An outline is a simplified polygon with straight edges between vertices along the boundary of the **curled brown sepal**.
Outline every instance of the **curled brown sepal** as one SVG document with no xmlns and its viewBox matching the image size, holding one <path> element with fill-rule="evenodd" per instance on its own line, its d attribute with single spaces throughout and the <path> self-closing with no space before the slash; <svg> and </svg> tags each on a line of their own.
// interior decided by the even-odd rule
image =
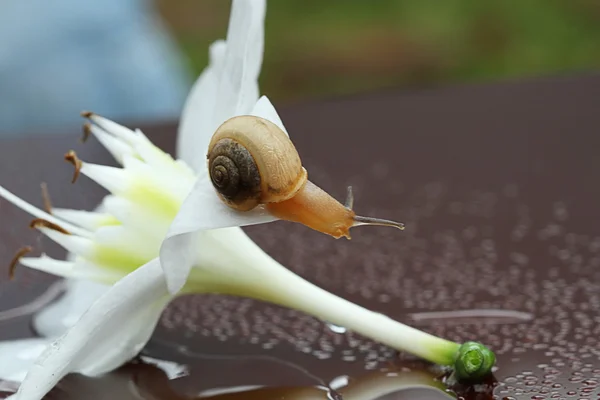
<svg viewBox="0 0 600 400">
<path fill-rule="evenodd" d="M 41 227 L 43 227 L 51 229 L 59 232 L 65 234 L 70 235 L 70 232 L 58 225 L 45 219 L 38 218 L 33 220 L 30 223 L 30 228 L 35 229 Z"/>
<path fill-rule="evenodd" d="M 49 214 L 52 214 L 52 204 L 47 185 L 44 181 L 40 184 L 41 188 L 41 193 L 44 207 L 45 211 Z"/>
<path fill-rule="evenodd" d="M 14 256 L 10 262 L 8 271 L 10 280 L 13 280 L 15 276 L 15 271 L 20 259 L 25 255 L 31 252 L 34 249 L 30 246 L 25 246 L 21 248 L 20 248 Z"/>
<path fill-rule="evenodd" d="M 72 164 L 75 168 L 74 174 L 72 179 L 72 183 L 75 183 L 79 176 L 81 168 L 82 168 L 82 162 L 77 156 L 75 152 L 76 151 L 71 150 L 65 154 L 64 159 L 68 162 Z"/>
</svg>

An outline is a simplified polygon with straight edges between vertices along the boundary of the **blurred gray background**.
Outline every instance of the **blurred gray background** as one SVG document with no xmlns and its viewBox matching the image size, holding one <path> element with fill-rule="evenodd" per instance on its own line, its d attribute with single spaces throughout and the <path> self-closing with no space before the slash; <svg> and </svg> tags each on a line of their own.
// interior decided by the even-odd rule
<svg viewBox="0 0 600 400">
<path fill-rule="evenodd" d="M 453 83 L 490 81 L 593 71 L 600 67 L 600 2 L 596 0 L 489 0 L 485 1 L 457 0 L 441 1 L 381 0 L 371 2 L 356 0 L 269 0 L 267 9 L 265 57 L 260 89 L 279 104 L 398 87 L 428 87 Z M 226 34 L 230 0 L 104 0 L 100 2 L 69 0 L 5 0 L 0 3 L 0 135 L 43 135 L 69 130 L 80 124 L 79 113 L 82 109 L 91 109 L 117 120 L 149 123 L 177 118 L 190 85 L 206 64 L 208 44 Z"/>
</svg>

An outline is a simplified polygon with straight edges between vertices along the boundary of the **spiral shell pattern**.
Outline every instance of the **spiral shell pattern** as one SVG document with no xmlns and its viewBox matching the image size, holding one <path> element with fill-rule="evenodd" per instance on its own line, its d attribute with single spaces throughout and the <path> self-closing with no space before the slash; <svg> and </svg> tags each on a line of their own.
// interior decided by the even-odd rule
<svg viewBox="0 0 600 400">
<path fill-rule="evenodd" d="M 259 170 L 254 159 L 250 153 L 243 145 L 236 141 L 228 138 L 225 138 L 218 141 L 210 152 L 208 162 L 209 173 L 212 184 L 223 200 L 231 206 L 241 211 L 246 211 L 256 207 L 259 203 L 261 195 L 261 178 Z"/>
</svg>

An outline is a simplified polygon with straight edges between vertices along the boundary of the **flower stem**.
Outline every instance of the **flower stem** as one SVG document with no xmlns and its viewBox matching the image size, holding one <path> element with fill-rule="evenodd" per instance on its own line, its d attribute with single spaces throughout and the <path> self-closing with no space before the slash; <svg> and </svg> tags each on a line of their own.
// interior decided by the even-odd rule
<svg viewBox="0 0 600 400">
<path fill-rule="evenodd" d="M 478 379 L 490 372 L 495 362 L 494 353 L 479 343 L 469 342 L 462 344 L 443 339 L 396 321 L 380 313 L 374 312 L 333 294 L 302 278 L 284 267 L 264 252 L 240 230 L 223 230 L 204 237 L 205 242 L 212 237 L 212 246 L 199 247 L 198 265 L 192 269 L 184 291 L 188 293 L 218 293 L 258 299 L 301 311 L 327 322 L 344 327 L 368 338 L 401 351 L 405 351 L 429 361 L 444 366 L 453 366 L 457 380 Z"/>
<path fill-rule="evenodd" d="M 271 283 L 270 289 L 263 291 L 271 295 L 270 301 L 299 310 L 328 322 L 341 326 L 395 349 L 405 351 L 429 361 L 440 365 L 453 367 L 457 380 L 477 380 L 490 373 L 495 363 L 495 354 L 480 342 L 466 342 L 462 345 L 424 332 L 396 321 L 380 313 L 376 313 L 333 294 L 305 280 L 286 269 L 279 268 L 277 273 L 269 276 L 276 281 Z"/>
<path fill-rule="evenodd" d="M 398 350 L 403 350 L 440 365 L 452 365 L 455 360 L 460 344 L 440 338 L 406 325 L 392 319 L 380 313 L 374 312 L 335 295 L 305 280 L 286 269 L 278 269 L 277 274 L 271 274 L 269 278 L 275 280 L 262 292 L 266 295 L 264 299 L 281 305 L 299 310 L 325 321 L 347 328 L 368 338 L 374 340 Z"/>
</svg>

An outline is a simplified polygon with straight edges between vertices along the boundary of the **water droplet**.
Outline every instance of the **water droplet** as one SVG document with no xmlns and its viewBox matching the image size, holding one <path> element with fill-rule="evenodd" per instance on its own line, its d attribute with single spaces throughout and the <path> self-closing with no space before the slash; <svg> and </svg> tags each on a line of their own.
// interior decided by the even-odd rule
<svg viewBox="0 0 600 400">
<path fill-rule="evenodd" d="M 347 329 L 344 327 L 340 326 L 330 323 L 326 323 L 326 325 L 331 331 L 335 333 L 342 334 L 346 333 Z"/>
<path fill-rule="evenodd" d="M 339 376 L 332 379 L 329 385 L 330 388 L 334 390 L 338 390 L 348 385 L 349 381 L 349 376 L 345 375 L 341 375 L 343 376 Z"/>
</svg>

